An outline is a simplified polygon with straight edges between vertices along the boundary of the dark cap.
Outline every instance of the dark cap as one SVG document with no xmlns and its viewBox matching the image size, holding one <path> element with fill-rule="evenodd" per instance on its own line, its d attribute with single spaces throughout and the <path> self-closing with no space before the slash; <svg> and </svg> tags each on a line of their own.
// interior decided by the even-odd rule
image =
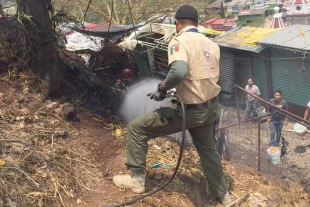
<svg viewBox="0 0 310 207">
<path fill-rule="evenodd" d="M 193 6 L 187 5 L 183 5 L 176 11 L 175 18 L 178 19 L 190 19 L 198 21 L 198 15 L 197 11 Z"/>
</svg>

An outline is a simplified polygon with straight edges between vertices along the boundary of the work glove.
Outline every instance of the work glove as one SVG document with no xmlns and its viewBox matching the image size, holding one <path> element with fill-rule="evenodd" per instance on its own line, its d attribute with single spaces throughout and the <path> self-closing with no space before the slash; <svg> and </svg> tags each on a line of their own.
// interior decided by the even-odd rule
<svg viewBox="0 0 310 207">
<path fill-rule="evenodd" d="M 165 99 L 166 97 L 166 90 L 163 89 L 163 84 L 161 83 L 159 83 L 157 89 L 152 93 L 151 93 L 147 95 L 151 97 L 149 98 L 152 99 L 156 101 L 161 101 Z"/>
</svg>

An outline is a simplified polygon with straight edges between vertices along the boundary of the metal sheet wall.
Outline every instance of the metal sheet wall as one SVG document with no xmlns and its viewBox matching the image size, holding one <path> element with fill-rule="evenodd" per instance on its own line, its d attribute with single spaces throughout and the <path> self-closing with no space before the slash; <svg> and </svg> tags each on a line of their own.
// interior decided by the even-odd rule
<svg viewBox="0 0 310 207">
<path fill-rule="evenodd" d="M 237 58 L 235 60 L 235 84 L 239 85 L 239 86 L 244 88 L 247 84 L 249 78 L 253 77 L 252 67 L 251 60 L 251 53 L 249 52 L 238 52 L 240 53 L 236 53 Z"/>
<path fill-rule="evenodd" d="M 304 59 L 304 64 L 305 70 L 301 69 L 302 65 L 302 60 L 303 54 L 277 49 L 273 49 L 270 51 L 271 55 L 271 65 L 272 87 L 273 91 L 280 89 L 283 93 L 283 97 L 287 102 L 301 106 L 305 106 L 310 100 L 310 62 L 309 58 Z"/>
<path fill-rule="evenodd" d="M 248 52 L 244 51 L 240 52 L 236 50 L 226 50 L 222 48 L 221 47 L 220 69 L 220 79 L 219 83 L 222 88 L 222 91 L 226 93 L 233 93 L 234 91 L 234 84 L 236 84 L 240 86 L 241 87 L 245 87 L 247 83 L 248 78 L 252 77 L 253 73 L 252 72 L 251 59 L 250 52 Z"/>
<path fill-rule="evenodd" d="M 225 50 L 226 49 L 221 48 L 220 53 L 220 75 L 219 84 L 221 87 L 223 92 L 228 93 L 233 93 L 233 89 L 234 89 L 233 85 L 235 81 L 234 74 L 234 61 L 235 57 L 233 52 Z"/>
</svg>

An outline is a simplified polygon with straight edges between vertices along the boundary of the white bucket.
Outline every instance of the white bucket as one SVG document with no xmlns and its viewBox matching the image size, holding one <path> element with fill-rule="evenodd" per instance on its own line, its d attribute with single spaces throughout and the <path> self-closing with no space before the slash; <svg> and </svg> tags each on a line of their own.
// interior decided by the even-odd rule
<svg viewBox="0 0 310 207">
<path fill-rule="evenodd" d="M 304 136 L 306 134 L 307 130 L 308 129 L 304 126 L 298 123 L 295 123 L 293 126 L 293 130 L 300 136 Z"/>
<path fill-rule="evenodd" d="M 276 165 L 280 163 L 280 156 L 281 154 L 279 148 L 275 147 L 269 147 L 267 150 L 268 158 L 271 164 Z"/>
<path fill-rule="evenodd" d="M 257 117 L 265 116 L 266 115 L 266 111 L 264 107 L 262 106 L 260 106 L 256 108 Z M 263 117 L 262 119 L 267 119 L 267 117 Z"/>
</svg>

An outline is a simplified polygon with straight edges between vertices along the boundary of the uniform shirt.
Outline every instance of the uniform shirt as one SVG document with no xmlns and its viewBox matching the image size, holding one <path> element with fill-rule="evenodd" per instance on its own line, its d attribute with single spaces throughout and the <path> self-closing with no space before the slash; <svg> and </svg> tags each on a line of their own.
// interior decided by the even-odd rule
<svg viewBox="0 0 310 207">
<path fill-rule="evenodd" d="M 250 93 L 254 95 L 260 96 L 258 95 L 260 95 L 260 91 L 258 87 L 257 86 L 253 84 L 252 86 L 246 85 L 245 90 Z M 254 99 L 256 100 L 254 97 L 248 94 L 247 93 L 247 98 L 249 101 L 253 101 Z"/>
<path fill-rule="evenodd" d="M 279 103 L 276 102 L 274 98 L 270 100 L 270 103 L 278 108 L 280 108 L 284 110 L 288 110 L 288 106 L 286 101 L 282 99 L 281 100 Z M 273 121 L 277 121 L 284 120 L 285 116 L 279 113 L 277 114 L 275 114 L 271 116 L 271 120 Z M 269 106 L 269 111 L 270 113 L 274 113 L 279 111 L 274 108 Z"/>
<path fill-rule="evenodd" d="M 177 60 L 185 61 L 188 65 L 189 68 L 188 73 L 181 83 L 176 87 L 178 95 L 180 96 L 185 104 L 196 104 L 203 103 L 218 95 L 221 89 L 217 83 L 219 79 L 219 68 L 220 50 L 218 45 L 202 34 L 195 32 L 189 32 L 188 30 L 195 28 L 194 26 L 189 26 L 180 31 L 170 42 L 168 46 L 168 61 L 169 65 L 173 62 Z"/>
</svg>

